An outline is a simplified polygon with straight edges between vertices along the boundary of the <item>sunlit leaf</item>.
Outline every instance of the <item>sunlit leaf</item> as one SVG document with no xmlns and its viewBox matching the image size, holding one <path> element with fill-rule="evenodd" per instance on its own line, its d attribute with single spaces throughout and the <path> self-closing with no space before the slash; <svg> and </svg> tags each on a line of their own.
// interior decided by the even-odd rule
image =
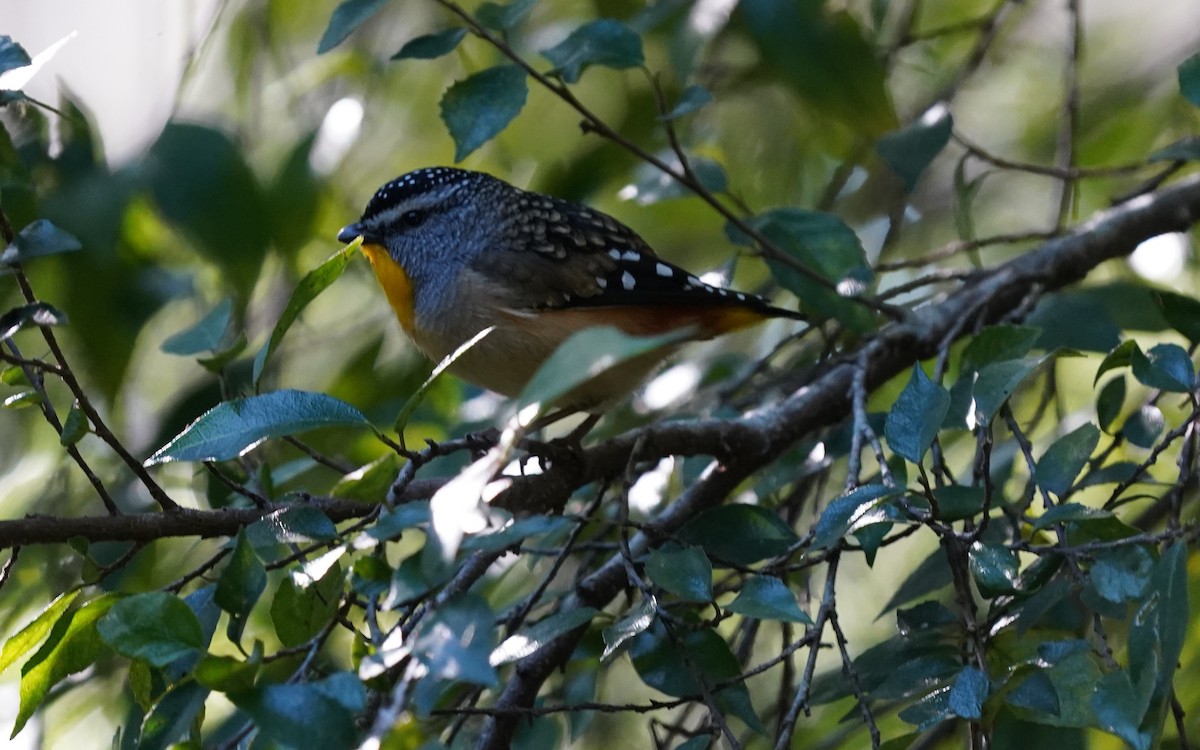
<svg viewBox="0 0 1200 750">
<path fill-rule="evenodd" d="M 532 626 L 516 633 L 505 640 L 490 655 L 490 664 L 495 667 L 516 661 L 535 652 L 542 647 L 559 636 L 590 622 L 598 615 L 599 611 L 589 607 L 579 607 L 554 614 L 541 620 Z"/>
<path fill-rule="evenodd" d="M 656 599 L 652 596 L 641 598 L 636 606 L 630 608 L 615 624 L 603 630 L 603 638 L 605 646 L 601 659 L 606 660 L 611 656 L 630 639 L 646 631 L 654 621 L 657 614 L 658 605 Z"/>
<path fill-rule="evenodd" d="M 148 662 L 154 666 L 163 667 L 183 657 L 196 654 L 204 648 L 206 643 L 200 622 L 185 602 L 175 595 L 164 592 L 151 592 L 127 597 L 115 603 L 97 624 L 97 630 L 105 642 L 123 655 Z"/>
<path fill-rule="evenodd" d="M 30 65 L 32 61 L 30 57 L 20 44 L 16 42 L 8 35 L 0 35 L 0 75 L 10 70 Z"/>
<path fill-rule="evenodd" d="M 21 329 L 30 326 L 46 326 L 64 325 L 67 321 L 65 314 L 45 302 L 35 302 L 12 309 L 0 315 L 0 340 L 8 338 Z"/>
<path fill-rule="evenodd" d="M 37 617 L 7 639 L 0 653 L 0 674 L 19 659 L 39 644 L 44 639 L 80 593 L 80 589 L 75 588 L 58 595 Z"/>
</svg>

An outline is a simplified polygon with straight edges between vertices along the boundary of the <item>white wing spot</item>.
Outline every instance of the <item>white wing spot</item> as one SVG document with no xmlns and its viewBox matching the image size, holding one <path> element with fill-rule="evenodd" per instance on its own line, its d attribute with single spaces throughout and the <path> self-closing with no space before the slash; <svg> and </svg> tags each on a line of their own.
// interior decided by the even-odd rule
<svg viewBox="0 0 1200 750">
<path fill-rule="evenodd" d="M 607 278 L 597 276 L 595 279 L 597 286 L 601 289 L 606 289 L 607 285 Z"/>
<path fill-rule="evenodd" d="M 609 251 L 609 254 L 612 259 L 617 261 L 621 260 L 622 255 L 620 251 L 614 249 Z"/>
<path fill-rule="evenodd" d="M 718 288 L 716 291 L 722 296 L 728 296 L 728 290 L 724 288 Z"/>
<path fill-rule="evenodd" d="M 634 289 L 636 284 L 635 278 L 628 270 L 622 274 L 622 286 L 626 291 L 630 291 Z"/>
<path fill-rule="evenodd" d="M 669 277 L 673 276 L 673 269 L 669 266 L 660 262 L 656 264 L 656 271 L 658 275 L 669 278 Z"/>
<path fill-rule="evenodd" d="M 739 301 L 745 302 L 746 300 L 746 296 L 742 293 L 738 292 L 740 293 L 736 293 L 736 296 Z"/>
<path fill-rule="evenodd" d="M 641 259 L 641 255 L 637 251 L 629 250 L 624 252 L 621 258 L 626 261 L 633 262 L 639 261 Z"/>
</svg>

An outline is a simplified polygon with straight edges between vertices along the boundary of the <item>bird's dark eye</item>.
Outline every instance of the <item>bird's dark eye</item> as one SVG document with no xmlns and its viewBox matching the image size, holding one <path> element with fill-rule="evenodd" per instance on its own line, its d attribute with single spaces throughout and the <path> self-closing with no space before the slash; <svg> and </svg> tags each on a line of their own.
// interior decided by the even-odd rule
<svg viewBox="0 0 1200 750">
<path fill-rule="evenodd" d="M 400 218 L 403 225 L 407 228 L 415 228 L 421 225 L 426 219 L 428 215 L 425 211 L 417 210 L 411 210 L 403 213 Z"/>
</svg>

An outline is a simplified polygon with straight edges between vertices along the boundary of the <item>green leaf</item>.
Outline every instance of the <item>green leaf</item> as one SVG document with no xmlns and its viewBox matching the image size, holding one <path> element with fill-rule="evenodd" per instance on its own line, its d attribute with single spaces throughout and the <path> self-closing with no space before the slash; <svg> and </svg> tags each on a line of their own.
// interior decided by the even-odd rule
<svg viewBox="0 0 1200 750">
<path fill-rule="evenodd" d="M 490 656 L 494 649 L 493 633 L 495 616 L 483 598 L 470 592 L 457 597 L 420 622 L 412 637 L 412 653 L 428 670 L 434 679 L 446 679 L 488 686 L 497 685 L 498 677 L 490 662 Z"/>
<path fill-rule="evenodd" d="M 484 70 L 454 84 L 445 92 L 440 105 L 442 119 L 455 143 L 455 162 L 459 162 L 502 131 L 519 114 L 525 103 L 527 95 L 526 73 L 516 65 L 503 65 Z"/>
<path fill-rule="evenodd" d="M 934 498 L 937 503 L 938 519 L 945 522 L 952 522 L 971 518 L 982 511 L 986 500 L 986 494 L 983 487 L 956 485 L 949 485 L 933 489 Z"/>
<path fill-rule="evenodd" d="M 1200 160 L 1200 137 L 1189 136 L 1180 139 L 1152 153 L 1147 157 L 1147 161 L 1153 162 L 1176 161 L 1189 161 Z"/>
<path fill-rule="evenodd" d="M 624 644 L 630 639 L 646 631 L 653 623 L 657 614 L 657 600 L 652 596 L 647 597 L 643 596 L 636 605 L 632 607 L 615 623 L 602 632 L 605 648 L 601 657 L 602 661 L 608 659 Z"/>
<path fill-rule="evenodd" d="M 285 647 L 295 647 L 307 642 L 323 629 L 337 612 L 342 590 L 342 571 L 340 566 L 335 565 L 314 585 L 302 586 L 294 575 L 284 578 L 276 591 L 270 607 L 270 616 L 277 636 Z"/>
<path fill-rule="evenodd" d="M 255 357 L 252 378 L 257 387 L 266 362 L 300 314 L 316 297 L 342 275 L 354 252 L 362 242 L 359 238 L 332 255 L 319 266 L 308 273 L 293 290 L 286 306 L 275 326 L 268 341 Z"/>
<path fill-rule="evenodd" d="M 1123 670 L 1117 670 L 1102 676 L 1099 683 L 1095 685 L 1091 706 L 1102 729 L 1123 739 L 1137 750 L 1150 750 L 1150 734 L 1139 731 L 1144 709 L 1135 692 L 1128 673 Z"/>
<path fill-rule="evenodd" d="M 777 620 L 814 625 L 813 621 L 799 606 L 795 595 L 783 581 L 773 576 L 763 575 L 755 575 L 746 580 L 735 599 L 724 608 L 729 611 L 749 617 L 762 620 Z"/>
<path fill-rule="evenodd" d="M 935 437 L 950 407 L 950 395 L 946 389 L 930 380 L 918 363 L 914 368 L 909 381 L 889 411 L 885 425 L 885 435 L 890 448 L 900 456 L 914 463 L 919 463 Z"/>
<path fill-rule="evenodd" d="M 684 89 L 674 107 L 666 114 L 658 118 L 663 121 L 670 121 L 696 111 L 714 101 L 714 97 L 710 91 L 704 87 L 696 84 L 691 84 Z"/>
<path fill-rule="evenodd" d="M 70 408 L 66 417 L 63 422 L 62 431 L 59 439 L 60 445 L 65 446 L 73 445 L 89 432 L 89 423 L 79 406 L 79 401 L 75 400 Z"/>
<path fill-rule="evenodd" d="M 989 423 L 1003 405 L 1024 380 L 1037 369 L 1044 360 L 1034 360 L 1026 359 L 995 362 L 981 368 L 976 379 L 973 392 L 975 399 L 975 415 L 981 421 Z"/>
<path fill-rule="evenodd" d="M 165 592 L 151 592 L 127 597 L 114 604 L 97 624 L 97 630 L 104 642 L 126 657 L 142 660 L 156 667 L 164 667 L 181 658 L 197 654 L 205 648 L 205 639 L 201 625 L 195 614 L 181 598 Z"/>
<path fill-rule="evenodd" d="M 32 621 L 7 639 L 0 653 L 0 674 L 40 643 L 49 633 L 80 593 L 80 589 L 76 588 L 64 592 L 58 596 Z"/>
<path fill-rule="evenodd" d="M 578 387 L 640 356 L 660 351 L 671 345 L 685 340 L 690 331 L 686 329 L 658 336 L 638 337 L 628 335 L 613 327 L 598 326 L 584 329 L 573 334 L 542 364 L 521 393 L 519 401 L 523 406 L 536 403 L 547 407 L 568 396 Z"/>
<path fill-rule="evenodd" d="M 923 597 L 946 586 L 951 583 L 951 569 L 942 550 L 934 550 L 912 571 L 896 589 L 892 596 L 880 611 L 881 615 L 920 597 Z"/>
<path fill-rule="evenodd" d="M 652 551 L 645 562 L 645 571 L 653 582 L 684 600 L 698 602 L 709 602 L 713 599 L 712 580 L 712 565 L 701 548 L 694 546 L 683 546 L 668 544 Z"/>
<path fill-rule="evenodd" d="M 12 309 L 0 315 L 0 340 L 9 338 L 20 329 L 34 325 L 40 326 L 45 325 L 49 326 L 62 325 L 66 323 L 66 316 L 51 305 L 43 302 L 35 302 Z"/>
<path fill-rule="evenodd" d="M 394 429 L 399 433 L 403 433 L 412 414 L 438 379 L 440 375 L 481 340 L 492 333 L 494 326 L 489 326 L 479 331 L 440 361 L 433 369 L 430 374 L 412 395 L 407 399 L 394 421 Z"/>
<path fill-rule="evenodd" d="M 199 417 L 180 434 L 146 460 L 146 466 L 173 461 L 223 461 L 238 457 L 267 439 L 291 435 L 322 427 L 341 426 L 368 426 L 368 421 L 363 414 L 345 402 L 324 394 L 293 390 L 284 390 L 267 394 L 236 399 L 219 404 Z"/>
<path fill-rule="evenodd" d="M 617 69 L 625 69 L 644 65 L 641 37 L 636 32 L 621 22 L 611 19 L 597 19 L 577 28 L 565 39 L 554 47 L 542 50 L 541 54 L 555 66 L 552 72 L 560 75 L 565 82 L 572 84 L 577 82 L 585 68 L 595 65 Z"/>
<path fill-rule="evenodd" d="M 32 407 L 43 402 L 41 394 L 36 391 L 25 391 L 5 398 L 1 405 L 7 409 L 16 409 Z"/>
<path fill-rule="evenodd" d="M 51 688 L 70 675 L 92 666 L 103 651 L 103 644 L 97 634 L 96 622 L 120 599 L 119 595 L 109 593 L 88 602 L 76 611 L 66 613 L 55 621 L 46 640 L 36 653 L 23 666 L 19 690 L 20 704 L 11 737 L 15 737 L 38 708 Z"/>
<path fill-rule="evenodd" d="M 953 127 L 953 119 L 948 107 L 939 103 L 927 110 L 920 118 L 901 129 L 885 135 L 877 141 L 876 148 L 879 155 L 903 181 L 907 192 L 912 193 L 919 178 L 933 160 L 948 143 Z"/>
<path fill-rule="evenodd" d="M 388 0 L 346 0 L 335 9 L 318 45 L 317 53 L 322 54 L 337 46 L 359 27 L 368 21 L 379 10 L 386 4 Z"/>
<path fill-rule="evenodd" d="M 1160 344 L 1153 347 L 1143 355 L 1140 348 L 1134 348 L 1131 355 L 1132 372 L 1137 379 L 1146 386 L 1169 392 L 1187 393 L 1195 389 L 1196 379 L 1193 364 L 1186 350 L 1176 344 Z"/>
<path fill-rule="evenodd" d="M 1075 479 L 1083 469 L 1098 444 L 1100 432 L 1096 426 L 1090 423 L 1086 423 L 1055 441 L 1037 461 L 1034 476 L 1035 481 L 1042 490 L 1061 498 L 1068 493 Z"/>
<path fill-rule="evenodd" d="M 282 745 L 337 750 L 352 748 L 358 744 L 359 732 L 354 717 L 365 706 L 366 692 L 362 682 L 352 673 L 338 672 L 322 680 L 298 684 L 267 684 L 247 692 L 229 694 L 230 700 L 253 720 L 256 728 L 264 737 Z"/>
<path fill-rule="evenodd" d="M 274 510 L 246 528 L 246 537 L 253 547 L 260 548 L 269 547 L 278 544 L 300 544 L 333 540 L 337 535 L 337 529 L 324 512 L 317 508 L 299 505 Z"/>
<path fill-rule="evenodd" d="M 770 510 L 757 506 L 735 504 L 720 506 L 704 512 L 684 525 L 679 531 L 678 538 L 684 542 L 702 547 L 710 558 L 739 565 L 749 565 L 785 552 L 799 540 L 789 526 Z"/>
<path fill-rule="evenodd" d="M 517 661 L 535 652 L 559 636 L 591 622 L 600 612 L 592 607 L 581 607 L 563 611 L 545 618 L 535 624 L 512 635 L 499 645 L 490 655 L 489 662 L 494 667 Z"/>
<path fill-rule="evenodd" d="M 1102 550 L 1095 553 L 1093 563 L 1090 570 L 1092 582 L 1098 594 L 1103 598 L 1114 603 L 1123 603 L 1140 599 L 1149 584 L 1154 561 L 1144 547 L 1136 545 L 1128 545 L 1120 547 Z"/>
<path fill-rule="evenodd" d="M 210 694 L 210 689 L 196 682 L 188 681 L 175 686 L 163 695 L 147 714 L 141 725 L 141 733 L 137 743 L 138 750 L 167 750 L 184 741 L 192 730 L 201 715 L 205 702 Z"/>
<path fill-rule="evenodd" d="M 1033 521 L 1032 527 L 1035 531 L 1045 529 L 1057 523 L 1065 523 L 1092 520 L 1112 517 L 1112 512 L 1105 510 L 1092 508 L 1074 503 L 1065 503 L 1051 507 Z"/>
<path fill-rule="evenodd" d="M 684 186 L 676 179 L 651 164 L 644 163 L 635 168 L 633 186 L 636 193 L 636 200 L 639 205 L 649 205 L 666 200 L 693 196 L 693 192 Z M 722 166 L 713 160 L 700 156 L 691 156 L 688 163 L 696 178 L 702 186 L 714 193 L 722 193 L 728 191 L 728 178 Z M 676 169 L 682 168 L 677 154 L 666 152 L 658 155 L 661 160 Z"/>
<path fill-rule="evenodd" d="M 217 582 L 214 598 L 215 603 L 223 610 L 237 618 L 244 618 L 252 609 L 265 589 L 267 582 L 267 574 L 264 566 L 255 553 L 253 545 L 249 542 L 246 530 L 242 529 L 238 533 L 233 551 Z"/>
<path fill-rule="evenodd" d="M 990 684 L 986 674 L 977 668 L 969 665 L 964 667 L 954 680 L 948 697 L 949 707 L 954 714 L 964 719 L 975 720 L 982 718 L 983 705 L 987 698 L 990 690 Z"/>
<path fill-rule="evenodd" d="M 1110 433 L 1114 423 L 1122 410 L 1126 394 L 1126 382 L 1124 376 L 1114 378 L 1105 384 L 1097 397 L 1096 406 L 1097 419 L 1100 426 L 1105 432 Z"/>
<path fill-rule="evenodd" d="M 950 706 L 949 699 L 951 688 L 947 686 L 932 691 L 913 704 L 905 708 L 898 713 L 900 719 L 917 727 L 918 732 L 924 732 L 954 716 Z M 909 743 L 905 743 L 902 747 L 910 747 Z"/>
<path fill-rule="evenodd" d="M 572 521 L 561 516 L 533 515 L 515 521 L 494 532 L 476 535 L 464 540 L 461 548 L 465 550 L 481 550 L 490 551 L 499 550 L 514 546 L 529 537 L 554 533 L 572 525 Z"/>
<path fill-rule="evenodd" d="M 972 338 L 963 351 L 961 359 L 961 368 L 962 372 L 977 371 L 986 365 L 1007 360 L 1018 360 L 1026 356 L 1036 343 L 1041 333 L 1040 329 L 1029 326 L 1007 325 L 997 325 L 986 328 Z"/>
<path fill-rule="evenodd" d="M 957 615 L 940 602 L 932 600 L 920 603 L 908 609 L 898 609 L 896 615 L 898 632 L 903 636 L 908 636 L 921 631 L 946 627 L 958 623 Z"/>
<path fill-rule="evenodd" d="M 823 549 L 831 546 L 853 530 L 888 519 L 887 515 L 878 509 L 881 500 L 902 493 L 898 489 L 879 484 L 870 484 L 857 487 L 849 493 L 830 502 L 822 512 L 814 528 L 812 543 L 813 549 Z"/>
<path fill-rule="evenodd" d="M 59 228 L 46 219 L 38 219 L 23 228 L 16 236 L 13 242 L 0 253 L 0 264 L 9 265 L 26 262 L 34 258 L 80 250 L 83 246 L 75 237 Z"/>
<path fill-rule="evenodd" d="M 1019 570 L 1019 559 L 1016 552 L 1003 546 L 977 542 L 971 546 L 969 558 L 969 569 L 982 596 L 989 599 L 1004 594 L 1013 593 L 1016 589 L 1016 583 Z"/>
<path fill-rule="evenodd" d="M 1196 107 L 1200 107 L 1200 53 L 1196 53 L 1183 62 L 1177 69 L 1178 80 L 1181 94 Z"/>
<path fill-rule="evenodd" d="M 20 44 L 16 42 L 8 35 L 0 35 L 0 75 L 8 71 L 30 65 L 32 61 L 28 54 Z"/>
<path fill-rule="evenodd" d="M 488 29 L 499 32 L 507 32 L 516 27 L 528 14 L 536 4 L 538 0 L 515 0 L 507 6 L 492 2 L 486 2 L 480 5 L 476 12 L 476 19 Z"/>
<path fill-rule="evenodd" d="M 1156 295 L 1156 299 L 1166 321 L 1175 330 L 1186 337 L 1193 344 L 1200 342 L 1200 301 L 1192 297 L 1159 290 Z M 1197 158 L 1200 158 L 1200 138 L 1197 138 Z"/>
<path fill-rule="evenodd" d="M 1004 693 L 1004 701 L 1009 705 L 1053 716 L 1059 716 L 1061 709 L 1059 697 L 1053 682 L 1047 674 L 1039 668 L 1026 668 L 1018 669 L 1010 681 L 1016 685 Z"/>
<path fill-rule="evenodd" d="M 1133 353 L 1139 349 L 1135 340 L 1128 340 L 1121 343 L 1108 352 L 1098 367 L 1092 384 L 1098 383 L 1101 376 L 1111 370 L 1131 366 Z"/>
<path fill-rule="evenodd" d="M 165 353 L 181 356 L 190 356 L 204 352 L 217 350 L 225 339 L 232 317 L 233 304 L 231 299 L 226 297 L 194 325 L 167 338 L 159 348 Z"/>
<path fill-rule="evenodd" d="M 1162 412 L 1158 407 L 1151 404 L 1145 404 L 1127 418 L 1121 429 L 1125 437 L 1131 444 L 1144 449 L 1152 449 L 1157 438 L 1162 432 L 1165 426 L 1165 422 Z"/>
<path fill-rule="evenodd" d="M 390 60 L 413 59 L 435 59 L 449 53 L 455 49 L 467 33 L 467 29 L 459 27 L 417 37 L 404 44 L 399 51 L 392 56 Z"/>
</svg>

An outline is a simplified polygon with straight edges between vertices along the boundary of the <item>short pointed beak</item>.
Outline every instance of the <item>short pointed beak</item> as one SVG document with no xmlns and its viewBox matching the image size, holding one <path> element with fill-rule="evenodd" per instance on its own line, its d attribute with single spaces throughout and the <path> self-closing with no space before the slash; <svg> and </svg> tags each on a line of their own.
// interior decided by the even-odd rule
<svg viewBox="0 0 1200 750">
<path fill-rule="evenodd" d="M 337 241 L 344 243 L 348 243 L 354 240 L 355 238 L 363 235 L 363 231 L 359 223 L 354 223 L 344 227 L 337 233 Z"/>
</svg>

